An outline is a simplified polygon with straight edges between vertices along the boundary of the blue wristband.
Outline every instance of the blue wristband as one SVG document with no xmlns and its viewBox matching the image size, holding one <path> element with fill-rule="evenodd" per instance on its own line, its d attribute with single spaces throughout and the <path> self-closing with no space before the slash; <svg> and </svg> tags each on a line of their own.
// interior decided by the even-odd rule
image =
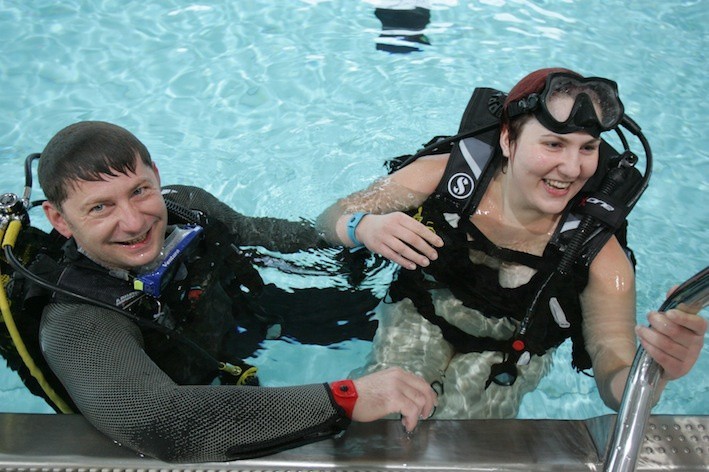
<svg viewBox="0 0 709 472">
<path fill-rule="evenodd" d="M 369 214 L 368 212 L 355 212 L 350 218 L 347 224 L 347 233 L 350 240 L 354 243 L 356 248 L 362 247 L 365 245 L 359 241 L 356 237 L 355 232 L 357 226 L 360 222 L 363 217 Z"/>
</svg>

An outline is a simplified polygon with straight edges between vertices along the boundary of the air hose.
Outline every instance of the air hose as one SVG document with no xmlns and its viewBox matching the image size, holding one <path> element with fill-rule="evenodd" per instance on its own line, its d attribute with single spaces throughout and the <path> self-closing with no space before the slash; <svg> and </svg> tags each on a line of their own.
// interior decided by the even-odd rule
<svg viewBox="0 0 709 472">
<path fill-rule="evenodd" d="M 24 364 L 28 369 L 33 378 L 35 378 L 41 388 L 47 396 L 62 413 L 75 413 L 64 400 L 63 400 L 51 386 L 40 369 L 38 367 L 27 349 L 18 330 L 12 314 L 10 304 L 5 289 L 5 284 L 0 284 L 0 308 L 4 322 L 14 345 Z M 20 220 L 12 219 L 2 237 L 2 247 L 6 253 L 14 246 L 22 226 Z"/>
</svg>

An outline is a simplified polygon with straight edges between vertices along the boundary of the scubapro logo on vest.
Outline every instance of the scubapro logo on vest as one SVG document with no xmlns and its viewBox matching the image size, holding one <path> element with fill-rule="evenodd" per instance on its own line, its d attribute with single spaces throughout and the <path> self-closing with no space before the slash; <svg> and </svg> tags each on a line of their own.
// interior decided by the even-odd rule
<svg viewBox="0 0 709 472">
<path fill-rule="evenodd" d="M 474 187 L 474 181 L 468 174 L 462 173 L 456 173 L 448 180 L 448 192 L 454 197 L 460 199 L 464 199 L 472 194 Z"/>
</svg>

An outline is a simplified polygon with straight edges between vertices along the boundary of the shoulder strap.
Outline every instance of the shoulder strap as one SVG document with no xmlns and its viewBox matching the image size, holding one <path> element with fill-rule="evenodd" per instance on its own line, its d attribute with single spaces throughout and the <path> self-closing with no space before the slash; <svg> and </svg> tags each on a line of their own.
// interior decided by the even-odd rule
<svg viewBox="0 0 709 472">
<path fill-rule="evenodd" d="M 453 149 L 443 176 L 435 192 L 449 202 L 451 202 L 460 214 L 475 210 L 484 192 L 478 191 L 486 188 L 497 166 L 496 147 L 475 137 L 468 137 L 456 143 Z"/>
</svg>

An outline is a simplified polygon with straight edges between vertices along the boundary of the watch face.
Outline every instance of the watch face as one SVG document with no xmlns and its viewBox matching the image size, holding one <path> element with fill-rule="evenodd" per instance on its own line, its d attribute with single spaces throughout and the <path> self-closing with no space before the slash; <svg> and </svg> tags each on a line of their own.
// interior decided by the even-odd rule
<svg viewBox="0 0 709 472">
<path fill-rule="evenodd" d="M 336 386 L 334 393 L 338 396 L 348 398 L 356 397 L 357 393 L 355 389 L 348 385 L 343 383 Z"/>
</svg>

